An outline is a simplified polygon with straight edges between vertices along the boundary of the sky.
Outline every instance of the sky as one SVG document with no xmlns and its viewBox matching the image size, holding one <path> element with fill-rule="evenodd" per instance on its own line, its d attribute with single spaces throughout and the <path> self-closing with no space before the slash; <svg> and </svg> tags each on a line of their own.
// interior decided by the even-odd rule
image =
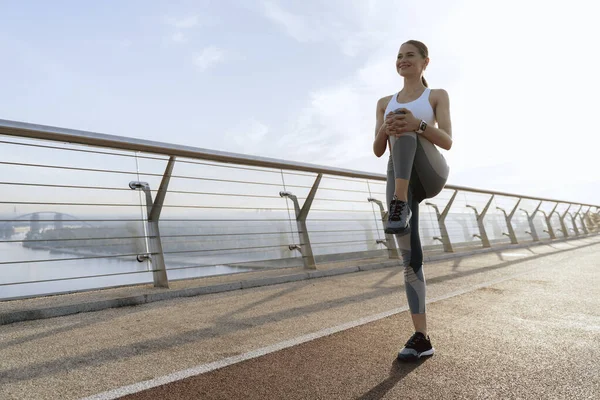
<svg viewBox="0 0 600 400">
<path fill-rule="evenodd" d="M 98 2 L 66 1 L 0 0 L 0 52 L 2 59 L 0 66 L 0 118 L 199 147 L 380 173 L 384 174 L 388 157 L 376 158 L 372 151 L 377 99 L 401 91 L 403 82 L 395 70 L 396 54 L 401 43 L 412 38 L 427 43 L 431 60 L 425 76 L 432 88 L 446 88 L 450 97 L 454 145 L 450 151 L 441 150 L 451 167 L 449 184 L 600 205 L 600 133 L 595 118 L 600 90 L 600 60 L 596 41 L 600 34 L 595 2 L 580 0 L 566 2 L 527 0 L 482 1 L 478 0 L 424 0 L 414 1 L 370 0 L 313 0 L 197 1 L 109 0 Z"/>
</svg>

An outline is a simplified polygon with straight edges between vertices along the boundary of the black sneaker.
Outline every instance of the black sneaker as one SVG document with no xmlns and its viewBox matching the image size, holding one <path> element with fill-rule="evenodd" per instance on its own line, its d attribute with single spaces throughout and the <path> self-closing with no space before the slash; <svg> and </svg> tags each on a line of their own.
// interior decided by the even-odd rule
<svg viewBox="0 0 600 400">
<path fill-rule="evenodd" d="M 384 230 L 386 234 L 405 234 L 410 233 L 410 221 L 412 213 L 408 206 L 406 202 L 399 200 L 394 196 L 394 199 L 391 201 L 387 225 Z"/>
<path fill-rule="evenodd" d="M 417 332 L 411 336 L 411 337 L 406 343 L 404 348 L 398 353 L 398 360 L 403 361 L 413 361 L 417 360 L 422 357 L 427 356 L 432 356 L 434 353 L 434 349 L 431 344 L 429 337 L 426 338 L 421 332 Z"/>
</svg>

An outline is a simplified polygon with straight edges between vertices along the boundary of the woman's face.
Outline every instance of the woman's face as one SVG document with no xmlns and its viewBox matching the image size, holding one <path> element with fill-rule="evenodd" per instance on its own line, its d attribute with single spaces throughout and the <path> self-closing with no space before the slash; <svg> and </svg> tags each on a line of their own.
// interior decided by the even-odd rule
<svg viewBox="0 0 600 400">
<path fill-rule="evenodd" d="M 411 44 L 403 44 L 399 50 L 396 62 L 397 72 L 404 77 L 418 75 L 416 76 L 421 76 L 422 71 L 424 70 L 429 60 L 423 58 L 416 47 Z"/>
</svg>

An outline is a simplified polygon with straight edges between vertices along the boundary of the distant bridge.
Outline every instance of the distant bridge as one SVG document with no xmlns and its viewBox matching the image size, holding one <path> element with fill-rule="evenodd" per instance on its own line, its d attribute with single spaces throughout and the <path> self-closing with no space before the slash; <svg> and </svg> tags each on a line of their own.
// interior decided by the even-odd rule
<svg viewBox="0 0 600 400">
<path fill-rule="evenodd" d="M 55 229 L 62 229 L 67 221 L 71 226 L 74 221 L 78 225 L 82 225 L 92 227 L 91 224 L 72 215 L 53 211 L 45 211 L 43 212 L 37 212 L 20 215 L 11 219 L 0 220 L 0 236 L 5 238 L 13 235 L 16 227 L 29 226 L 31 232 L 39 232 L 43 228 L 51 226 Z"/>
</svg>

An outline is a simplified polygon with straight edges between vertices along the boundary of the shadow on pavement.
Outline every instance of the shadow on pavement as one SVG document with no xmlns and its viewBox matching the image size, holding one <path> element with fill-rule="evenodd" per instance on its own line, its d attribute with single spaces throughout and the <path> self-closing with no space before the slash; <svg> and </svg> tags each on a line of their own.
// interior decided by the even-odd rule
<svg viewBox="0 0 600 400">
<path fill-rule="evenodd" d="M 367 392 L 355 399 L 358 400 L 377 400 L 382 398 L 399 382 L 405 377 L 425 362 L 429 357 L 425 358 L 422 358 L 415 362 L 399 362 L 396 358 L 393 362 L 390 369 L 389 377 Z"/>
</svg>

